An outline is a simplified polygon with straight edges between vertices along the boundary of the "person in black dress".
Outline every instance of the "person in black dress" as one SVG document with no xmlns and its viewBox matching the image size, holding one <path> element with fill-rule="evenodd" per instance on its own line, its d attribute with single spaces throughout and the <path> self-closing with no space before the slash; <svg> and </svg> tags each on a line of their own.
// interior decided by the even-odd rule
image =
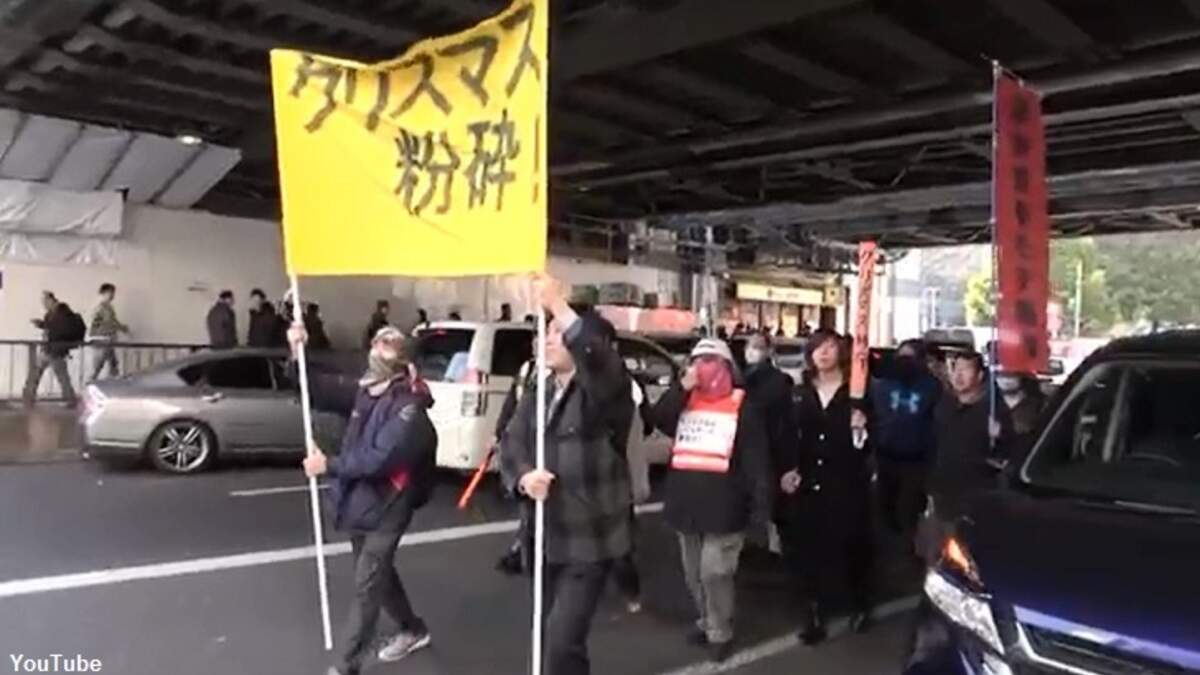
<svg viewBox="0 0 1200 675">
<path fill-rule="evenodd" d="M 870 616 L 870 581 L 873 560 L 870 506 L 870 480 L 865 443 L 866 418 L 864 405 L 849 398 L 846 344 L 835 332 L 820 329 L 809 339 L 806 356 L 808 371 L 800 390 L 796 413 L 801 435 L 790 468 L 780 475 L 780 501 L 778 506 L 783 524 L 782 540 L 786 562 L 804 590 L 809 604 L 809 615 L 800 636 L 805 645 L 817 644 L 827 637 L 825 621 L 833 605 L 847 599 L 850 604 L 852 629 L 859 633 L 868 629 Z"/>
</svg>

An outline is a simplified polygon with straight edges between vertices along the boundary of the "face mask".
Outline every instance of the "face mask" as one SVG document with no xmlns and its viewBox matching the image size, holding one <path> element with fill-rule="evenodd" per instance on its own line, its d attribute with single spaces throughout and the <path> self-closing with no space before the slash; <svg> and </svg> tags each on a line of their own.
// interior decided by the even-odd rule
<svg viewBox="0 0 1200 675">
<path fill-rule="evenodd" d="M 697 361 L 695 365 L 697 378 L 697 384 L 696 391 L 705 398 L 716 398 L 728 396 L 733 390 L 732 375 L 729 365 L 720 359 L 705 359 Z"/>
<path fill-rule="evenodd" d="M 1016 393 L 1020 388 L 1020 380 L 1012 377 L 1001 376 L 996 379 L 998 388 L 1003 392 L 1007 394 Z"/>
<path fill-rule="evenodd" d="M 920 374 L 919 365 L 916 359 L 910 356 L 901 356 L 896 358 L 896 371 L 899 378 L 904 381 L 910 381 L 916 378 Z"/>
<path fill-rule="evenodd" d="M 755 348 L 747 348 L 745 351 L 745 359 L 748 365 L 756 365 L 765 362 L 767 359 L 767 353 L 763 350 Z"/>
<path fill-rule="evenodd" d="M 367 370 L 360 382 L 363 386 L 370 387 L 392 381 L 402 370 L 402 364 L 396 352 L 390 349 L 381 347 L 375 347 L 369 353 Z"/>
</svg>

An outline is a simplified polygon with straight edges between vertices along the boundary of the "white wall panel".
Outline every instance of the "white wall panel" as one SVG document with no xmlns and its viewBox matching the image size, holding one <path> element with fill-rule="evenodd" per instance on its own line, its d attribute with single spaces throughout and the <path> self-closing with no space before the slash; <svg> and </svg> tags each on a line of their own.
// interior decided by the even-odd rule
<svg viewBox="0 0 1200 675">
<path fill-rule="evenodd" d="M 88 125 L 62 158 L 49 180 L 50 184 L 58 188 L 77 190 L 96 190 L 104 178 L 112 169 L 130 143 L 133 136 L 132 132 Z"/>
<path fill-rule="evenodd" d="M 79 134 L 81 125 L 76 122 L 39 116 L 29 116 L 16 138 L 0 162 L 0 177 L 31 181 L 45 181 Z"/>
<path fill-rule="evenodd" d="M 184 170 L 175 177 L 154 200 L 156 204 L 170 208 L 188 208 L 198 201 L 228 173 L 241 159 L 241 151 L 221 146 L 206 145 Z"/>
<path fill-rule="evenodd" d="M 15 139 L 16 134 L 21 124 L 22 116 L 19 112 L 7 109 L 0 109 L 0 159 L 4 156 L 11 144 Z"/>
<path fill-rule="evenodd" d="M 101 188 L 107 190 L 128 189 L 128 202 L 143 203 L 150 201 L 185 165 L 200 150 L 200 146 L 185 145 L 174 139 L 148 134 L 139 134 L 104 182 Z"/>
</svg>

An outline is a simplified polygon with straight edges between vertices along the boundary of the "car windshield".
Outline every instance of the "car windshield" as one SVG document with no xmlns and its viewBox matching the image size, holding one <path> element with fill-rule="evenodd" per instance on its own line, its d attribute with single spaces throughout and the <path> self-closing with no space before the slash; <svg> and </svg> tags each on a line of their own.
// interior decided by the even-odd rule
<svg viewBox="0 0 1200 675">
<path fill-rule="evenodd" d="M 1196 414 L 1196 401 L 1200 399 L 1200 365 L 1164 362 L 1117 362 L 1098 365 L 1083 376 L 1049 426 L 1024 467 L 1022 477 L 1027 483 L 1083 497 L 1145 505 L 1191 509 L 1200 508 L 1200 415 Z"/>
<path fill-rule="evenodd" d="M 774 347 L 775 357 L 775 361 L 778 366 L 782 368 L 803 368 L 805 365 L 805 344 L 797 343 L 785 342 L 787 343 L 777 343 Z"/>
<path fill-rule="evenodd" d="M 698 340 L 698 338 L 686 336 L 673 337 L 669 336 L 657 336 L 652 339 L 670 354 L 675 355 L 688 355 Z"/>
<path fill-rule="evenodd" d="M 422 377 L 432 382 L 455 381 L 461 378 L 467 368 L 468 357 L 475 332 L 470 329 L 445 329 L 435 328 L 421 332 L 413 353 L 413 359 Z"/>
</svg>

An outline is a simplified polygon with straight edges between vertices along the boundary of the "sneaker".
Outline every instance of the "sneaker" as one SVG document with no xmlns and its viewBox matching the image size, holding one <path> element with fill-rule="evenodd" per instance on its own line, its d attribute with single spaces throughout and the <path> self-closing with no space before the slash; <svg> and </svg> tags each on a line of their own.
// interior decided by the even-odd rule
<svg viewBox="0 0 1200 675">
<path fill-rule="evenodd" d="M 711 661 L 718 664 L 723 663 L 729 660 L 733 653 L 733 648 L 734 644 L 732 640 L 724 642 L 710 644 L 709 649 L 710 657 Z"/>
<path fill-rule="evenodd" d="M 857 634 L 864 634 L 870 631 L 874 624 L 873 617 L 868 610 L 863 612 L 859 612 L 853 615 L 850 620 L 850 627 L 851 631 Z"/>
<path fill-rule="evenodd" d="M 496 570 L 510 576 L 520 576 L 524 571 L 524 567 L 522 554 L 520 550 L 510 551 L 500 558 L 495 566 Z"/>
<path fill-rule="evenodd" d="M 378 659 L 383 662 L 391 662 L 398 661 L 421 649 L 428 647 L 431 643 L 431 636 L 426 630 L 419 633 L 402 632 L 388 641 L 378 653 Z"/>
<path fill-rule="evenodd" d="M 640 614 L 643 610 L 643 606 L 640 600 L 628 600 L 626 604 L 626 609 L 629 614 Z"/>
<path fill-rule="evenodd" d="M 806 627 L 799 635 L 800 641 L 806 646 L 815 646 L 820 644 L 827 640 L 828 636 L 827 629 L 822 625 L 818 624 L 814 624 Z"/>
</svg>

